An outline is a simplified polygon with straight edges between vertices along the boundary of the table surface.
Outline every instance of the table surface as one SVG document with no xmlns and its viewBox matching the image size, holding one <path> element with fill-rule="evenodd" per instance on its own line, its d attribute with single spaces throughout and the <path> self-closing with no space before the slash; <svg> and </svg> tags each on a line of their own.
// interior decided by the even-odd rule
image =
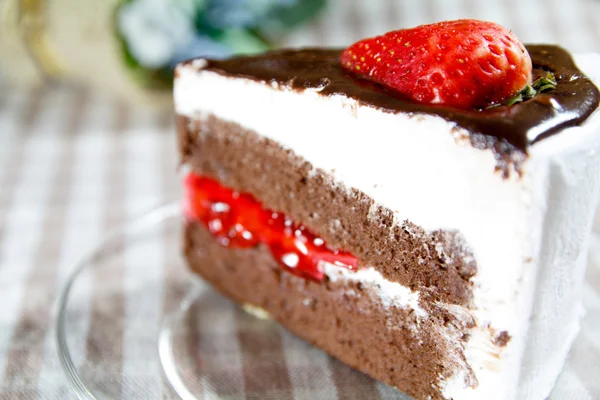
<svg viewBox="0 0 600 400">
<path fill-rule="evenodd" d="M 73 397 L 59 365 L 53 330 L 55 306 L 60 287 L 70 272 L 73 264 L 109 228 L 179 196 L 175 139 L 170 111 L 159 112 L 133 107 L 81 88 L 59 87 L 19 89 L 0 79 L 0 399 L 19 398 L 63 399 Z M 331 45 L 342 46 L 360 38 L 400 27 L 407 27 L 438 20 L 467 17 L 494 20 L 514 30 L 524 42 L 558 43 L 575 52 L 600 51 L 600 0 L 550 1 L 519 0 L 491 1 L 336 0 L 330 2 L 330 9 L 321 19 L 285 39 L 285 45 Z M 583 296 L 587 312 L 581 331 L 550 399 L 600 399 L 600 240 L 594 238 Z M 290 388 L 289 397 L 293 398 L 294 389 Z M 156 399 L 164 395 L 156 392 Z"/>
</svg>

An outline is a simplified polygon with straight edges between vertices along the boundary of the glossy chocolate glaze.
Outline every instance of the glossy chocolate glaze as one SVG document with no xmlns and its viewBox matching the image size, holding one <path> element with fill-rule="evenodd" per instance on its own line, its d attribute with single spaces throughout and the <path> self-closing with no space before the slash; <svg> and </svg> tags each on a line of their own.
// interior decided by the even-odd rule
<svg viewBox="0 0 600 400">
<path fill-rule="evenodd" d="M 600 97 L 598 89 L 575 65 L 569 53 L 557 46 L 541 45 L 528 45 L 528 49 L 534 65 L 534 79 L 547 71 L 553 71 L 559 84 L 556 89 L 519 104 L 483 110 L 463 110 L 440 106 L 419 104 L 405 98 L 393 90 L 372 82 L 343 69 L 339 61 L 341 53 L 340 49 L 311 49 L 274 51 L 256 56 L 237 57 L 225 60 L 209 60 L 205 68 L 226 76 L 241 77 L 269 83 L 275 82 L 282 86 L 298 90 L 319 88 L 323 96 L 339 94 L 355 99 L 361 104 L 377 108 L 387 112 L 406 112 L 414 114 L 434 114 L 454 123 L 470 132 L 472 145 L 479 148 L 493 148 L 500 159 L 509 157 L 516 149 L 526 153 L 528 146 L 567 127 L 580 124 L 598 108 Z"/>
</svg>

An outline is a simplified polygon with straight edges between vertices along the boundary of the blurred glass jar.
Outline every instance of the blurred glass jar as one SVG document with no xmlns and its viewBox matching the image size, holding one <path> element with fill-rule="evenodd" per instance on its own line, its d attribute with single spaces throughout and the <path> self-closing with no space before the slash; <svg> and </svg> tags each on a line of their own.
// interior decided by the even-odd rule
<svg viewBox="0 0 600 400">
<path fill-rule="evenodd" d="M 158 105 L 169 105 L 173 66 L 179 61 L 196 56 L 225 57 L 233 54 L 261 52 L 270 47 L 270 38 L 275 38 L 315 16 L 325 4 L 325 0 L 4 0 L 0 5 L 0 72 L 12 83 L 28 85 L 51 81 L 78 82 L 99 90 L 110 92 L 132 101 Z"/>
</svg>

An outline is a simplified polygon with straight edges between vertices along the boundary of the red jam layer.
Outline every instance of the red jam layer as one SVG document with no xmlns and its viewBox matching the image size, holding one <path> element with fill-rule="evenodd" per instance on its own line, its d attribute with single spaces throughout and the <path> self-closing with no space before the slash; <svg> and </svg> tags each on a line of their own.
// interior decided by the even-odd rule
<svg viewBox="0 0 600 400">
<path fill-rule="evenodd" d="M 240 193 L 223 186 L 216 180 L 190 173 L 185 179 L 185 211 L 188 218 L 203 223 L 220 244 L 227 247 L 248 248 L 262 243 L 268 246 L 273 256 L 283 269 L 303 278 L 322 281 L 324 277 L 323 265 L 324 261 L 351 270 L 357 270 L 357 258 L 347 252 L 331 249 L 322 239 L 308 231 L 306 227 L 296 223 L 285 215 L 265 208 L 249 193 Z"/>
</svg>

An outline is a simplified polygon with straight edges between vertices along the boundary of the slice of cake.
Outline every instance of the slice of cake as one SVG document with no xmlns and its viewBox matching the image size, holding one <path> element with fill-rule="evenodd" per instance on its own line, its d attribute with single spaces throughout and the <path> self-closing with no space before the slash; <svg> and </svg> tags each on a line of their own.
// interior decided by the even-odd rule
<svg viewBox="0 0 600 400">
<path fill-rule="evenodd" d="M 548 395 L 577 332 L 581 314 L 580 295 L 591 222 L 599 187 L 600 95 L 595 85 L 580 71 L 569 54 L 556 46 L 535 45 L 523 47 L 510 32 L 497 25 L 478 21 L 454 21 L 395 32 L 357 43 L 344 51 L 327 49 L 284 50 L 221 61 L 198 59 L 181 64 L 176 70 L 175 99 L 181 159 L 187 167 L 185 253 L 191 269 L 239 304 L 262 310 L 295 334 L 351 366 L 419 399 L 544 399 Z M 589 55 L 574 59 L 586 71 L 600 71 L 600 57 Z"/>
</svg>

